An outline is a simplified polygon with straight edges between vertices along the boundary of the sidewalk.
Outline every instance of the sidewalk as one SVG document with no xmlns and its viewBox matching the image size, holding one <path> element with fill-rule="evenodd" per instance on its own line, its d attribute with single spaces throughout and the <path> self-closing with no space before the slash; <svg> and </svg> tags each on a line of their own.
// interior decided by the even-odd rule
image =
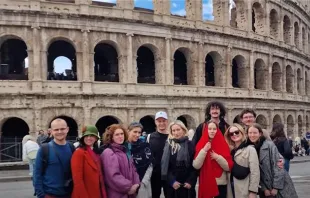
<svg viewBox="0 0 310 198">
<path fill-rule="evenodd" d="M 24 162 L 15 162 L 13 163 L 0 163 L 0 183 L 3 182 L 22 181 L 32 180 L 31 179 L 31 177 L 27 174 L 29 173 L 28 168 L 28 164 Z M 291 164 L 300 163 L 310 162 L 310 156 L 306 156 L 304 157 L 295 157 L 293 158 L 295 159 L 291 160 Z"/>
</svg>

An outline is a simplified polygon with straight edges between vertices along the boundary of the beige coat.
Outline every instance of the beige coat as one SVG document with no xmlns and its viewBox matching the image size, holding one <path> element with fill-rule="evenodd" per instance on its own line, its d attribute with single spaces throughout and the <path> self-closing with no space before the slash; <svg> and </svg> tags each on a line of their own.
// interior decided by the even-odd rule
<svg viewBox="0 0 310 198">
<path fill-rule="evenodd" d="M 241 166 L 248 167 L 250 168 L 250 173 L 245 179 L 241 180 L 239 180 L 233 177 L 234 183 L 235 197 L 238 198 L 248 198 L 249 194 L 249 191 L 258 193 L 259 181 L 260 183 L 260 177 L 259 162 L 257 153 L 254 147 L 250 145 L 246 147 L 238 150 L 235 154 L 234 158 L 235 162 Z"/>
</svg>

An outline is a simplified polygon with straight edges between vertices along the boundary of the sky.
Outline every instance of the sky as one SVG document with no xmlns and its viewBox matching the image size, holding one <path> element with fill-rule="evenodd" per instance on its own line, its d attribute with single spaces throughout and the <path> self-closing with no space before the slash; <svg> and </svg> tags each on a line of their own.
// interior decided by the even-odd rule
<svg viewBox="0 0 310 198">
<path fill-rule="evenodd" d="M 171 10 L 171 13 L 175 15 L 185 16 L 186 15 L 185 6 L 185 0 L 170 0 L 171 4 L 170 6 Z M 65 69 L 71 69 L 71 61 L 67 58 L 62 56 L 55 59 L 54 64 L 55 68 L 55 72 L 60 73 L 64 72 Z M 213 0 L 202 0 L 203 4 L 203 19 L 206 20 L 211 20 L 211 22 L 214 18 L 212 14 L 213 14 L 213 3 L 212 5 Z M 135 2 L 135 7 L 147 8 L 148 9 L 153 9 L 153 5 L 152 0 L 134 0 Z M 116 3 L 116 0 L 93 0 L 96 1 L 103 2 Z M 28 60 L 29 59 L 25 60 L 26 66 L 27 68 L 28 66 Z"/>
</svg>

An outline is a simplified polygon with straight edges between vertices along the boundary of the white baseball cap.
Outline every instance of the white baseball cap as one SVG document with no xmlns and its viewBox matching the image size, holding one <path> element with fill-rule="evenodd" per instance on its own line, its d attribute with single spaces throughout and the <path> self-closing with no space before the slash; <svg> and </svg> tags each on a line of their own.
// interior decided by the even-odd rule
<svg viewBox="0 0 310 198">
<path fill-rule="evenodd" d="M 157 112 L 155 116 L 155 120 L 158 120 L 156 119 L 160 118 L 168 119 L 167 113 L 163 111 L 158 111 L 160 112 Z"/>
</svg>

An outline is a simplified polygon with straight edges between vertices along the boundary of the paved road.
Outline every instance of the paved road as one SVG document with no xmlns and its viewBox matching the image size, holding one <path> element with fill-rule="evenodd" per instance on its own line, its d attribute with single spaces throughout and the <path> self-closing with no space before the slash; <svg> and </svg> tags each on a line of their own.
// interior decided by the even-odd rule
<svg viewBox="0 0 310 198">
<path fill-rule="evenodd" d="M 309 198 L 310 192 L 310 162 L 305 162 L 307 163 L 292 164 L 291 167 L 290 174 L 293 179 L 297 192 L 298 192 L 299 198 Z M 29 181 L 19 181 L 21 182 L 16 182 L 0 183 L 0 198 L 33 198 L 32 193 L 33 195 L 33 190 L 31 186 L 31 182 Z"/>
</svg>

